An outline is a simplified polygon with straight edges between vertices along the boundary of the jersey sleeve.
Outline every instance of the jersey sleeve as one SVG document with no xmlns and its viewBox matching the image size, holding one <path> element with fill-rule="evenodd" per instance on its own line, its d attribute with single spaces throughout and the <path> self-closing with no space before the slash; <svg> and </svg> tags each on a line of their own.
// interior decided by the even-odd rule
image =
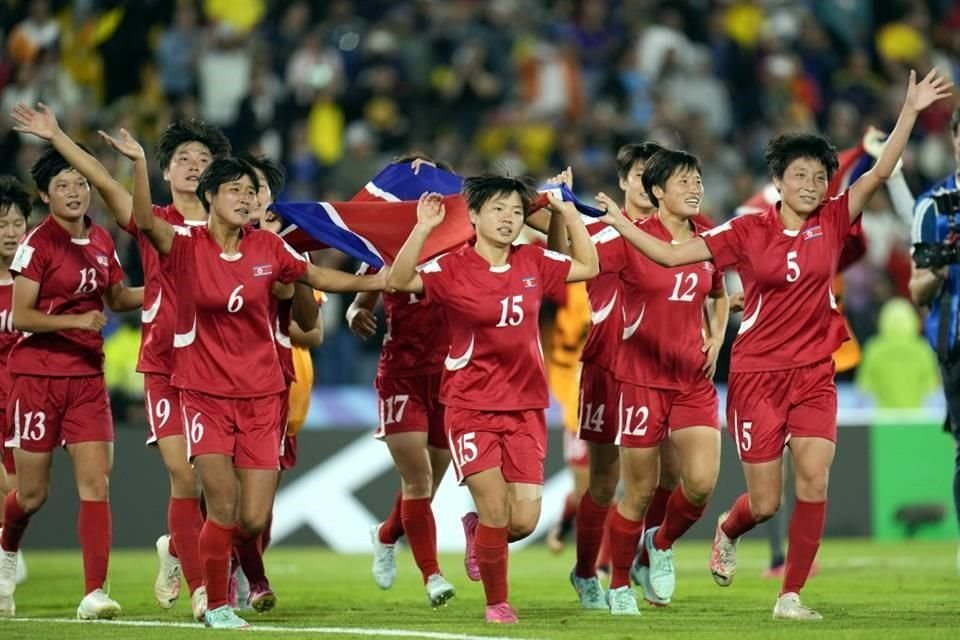
<svg viewBox="0 0 960 640">
<path fill-rule="evenodd" d="M 720 269 L 716 269 L 713 274 L 711 280 L 711 293 L 714 294 L 719 293 L 723 290 L 724 286 L 724 274 Z"/>
<path fill-rule="evenodd" d="M 109 258 L 108 277 L 108 285 L 110 286 L 122 282 L 125 277 L 125 273 L 114 248 Z"/>
<path fill-rule="evenodd" d="M 278 236 L 275 236 L 277 242 L 275 243 L 275 251 L 277 255 L 278 267 L 275 277 L 277 281 L 287 284 L 294 282 L 303 276 L 308 267 L 307 261 L 302 255 L 298 253 L 288 244 Z"/>
<path fill-rule="evenodd" d="M 432 302 L 442 303 L 445 298 L 445 293 L 451 287 L 454 277 L 452 270 L 451 260 L 442 260 L 438 258 L 427 262 L 419 268 L 419 273 L 424 287 L 425 300 Z"/>
<path fill-rule="evenodd" d="M 929 195 L 926 195 L 918 200 L 914 208 L 914 219 L 912 228 L 911 239 L 912 243 L 934 243 L 939 242 L 937 230 L 937 224 L 935 204 L 933 200 Z"/>
<path fill-rule="evenodd" d="M 735 267 L 740 262 L 746 251 L 746 243 L 749 236 L 749 230 L 753 224 L 753 214 L 747 214 L 705 231 L 701 235 L 712 255 L 712 259 L 719 272 Z"/>
<path fill-rule="evenodd" d="M 36 234 L 26 238 L 18 247 L 11 264 L 10 271 L 17 275 L 21 275 L 36 282 L 41 282 L 50 262 L 50 256 L 49 247 L 45 247 L 42 238 Z"/>
<path fill-rule="evenodd" d="M 828 225 L 841 247 L 843 246 L 851 232 L 851 218 L 849 212 L 849 190 L 845 190 L 844 192 L 830 199 L 823 204 L 821 211 L 821 219 L 823 223 Z"/>
<path fill-rule="evenodd" d="M 572 266 L 571 257 L 548 249 L 540 249 L 540 272 L 544 297 L 554 300 L 563 300 L 566 295 L 566 280 Z"/>
<path fill-rule="evenodd" d="M 161 255 L 161 261 L 175 272 L 182 272 L 186 268 L 188 255 L 191 249 L 191 242 L 193 238 L 190 227 L 173 225 L 174 233 L 172 240 L 170 252 L 165 256 Z"/>
<path fill-rule="evenodd" d="M 591 237 L 597 250 L 599 262 L 600 273 L 619 273 L 624 270 L 627 260 L 627 249 L 624 238 L 612 227 L 607 227 Z"/>
</svg>

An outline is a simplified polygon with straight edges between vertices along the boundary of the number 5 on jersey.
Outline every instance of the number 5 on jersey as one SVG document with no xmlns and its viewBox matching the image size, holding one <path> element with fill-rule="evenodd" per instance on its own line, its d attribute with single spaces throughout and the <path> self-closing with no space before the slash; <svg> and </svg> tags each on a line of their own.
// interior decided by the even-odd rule
<svg viewBox="0 0 960 640">
<path fill-rule="evenodd" d="M 799 280 L 801 273 L 799 264 L 796 261 L 798 255 L 798 251 L 789 251 L 786 256 L 786 262 L 787 270 L 786 281 L 792 283 Z"/>
</svg>

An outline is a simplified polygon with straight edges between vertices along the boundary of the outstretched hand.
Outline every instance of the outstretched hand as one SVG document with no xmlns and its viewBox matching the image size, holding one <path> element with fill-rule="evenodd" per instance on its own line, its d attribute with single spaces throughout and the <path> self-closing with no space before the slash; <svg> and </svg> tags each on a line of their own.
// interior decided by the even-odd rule
<svg viewBox="0 0 960 640">
<path fill-rule="evenodd" d="M 417 209 L 417 217 L 418 223 L 423 225 L 432 230 L 441 224 L 445 216 L 445 206 L 443 202 L 443 196 L 438 193 L 423 193 L 419 199 Z"/>
<path fill-rule="evenodd" d="M 33 135 L 44 140 L 50 140 L 61 130 L 56 117 L 52 110 L 42 102 L 38 102 L 36 110 L 23 103 L 18 103 L 10 114 L 15 123 L 13 129 L 18 132 Z"/>
<path fill-rule="evenodd" d="M 129 133 L 126 129 L 121 128 L 118 138 L 113 137 L 102 130 L 98 132 L 102 139 L 113 148 L 131 160 L 136 161 L 144 159 L 145 155 L 143 148 Z"/>
<path fill-rule="evenodd" d="M 911 69 L 904 105 L 918 113 L 940 100 L 949 97 L 952 93 L 953 82 L 941 74 L 937 68 L 933 68 L 921 81 L 917 82 L 916 72 Z"/>
</svg>

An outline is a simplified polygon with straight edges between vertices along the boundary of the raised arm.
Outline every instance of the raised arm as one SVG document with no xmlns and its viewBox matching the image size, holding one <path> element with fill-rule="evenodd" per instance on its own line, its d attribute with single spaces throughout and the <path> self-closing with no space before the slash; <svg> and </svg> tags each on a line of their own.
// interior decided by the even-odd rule
<svg viewBox="0 0 960 640">
<path fill-rule="evenodd" d="M 418 221 L 397 256 L 387 278 L 387 287 L 398 290 L 420 294 L 423 290 L 423 282 L 416 269 L 421 253 L 430 234 L 443 220 L 445 215 L 445 208 L 440 193 L 426 193 L 421 196 L 418 203 L 417 212 Z"/>
<path fill-rule="evenodd" d="M 383 271 L 371 276 L 361 276 L 325 267 L 321 267 L 308 263 L 304 275 L 297 281 L 320 291 L 333 292 L 382 291 L 386 285 L 386 277 Z"/>
<path fill-rule="evenodd" d="M 117 223 L 124 228 L 129 226 L 132 213 L 132 198 L 125 188 L 111 176 L 101 162 L 82 148 L 61 130 L 54 113 L 44 103 L 38 103 L 36 110 L 20 102 L 10 114 L 15 123 L 14 130 L 23 133 L 33 135 L 50 143 L 76 171 L 83 175 L 100 194 Z"/>
<path fill-rule="evenodd" d="M 134 166 L 134 183 L 132 200 L 133 206 L 133 218 L 136 225 L 147 237 L 160 254 L 168 255 L 172 248 L 175 232 L 172 225 L 154 215 L 149 180 L 148 168 L 143 148 L 124 128 L 116 139 L 103 131 L 99 132 L 100 136 L 111 146 L 133 162 Z"/>
<path fill-rule="evenodd" d="M 921 82 L 917 83 L 915 70 L 910 72 L 906 96 L 897 122 L 874 166 L 851 185 L 849 189 L 848 207 L 851 221 L 861 212 L 873 195 L 892 174 L 904 151 L 919 113 L 934 103 L 950 96 L 953 83 L 943 76 L 934 67 Z"/>
<path fill-rule="evenodd" d="M 554 210 L 553 216 L 561 216 L 566 229 L 566 234 L 569 238 L 569 250 L 563 253 L 569 253 L 572 262 L 570 270 L 567 276 L 567 282 L 578 282 L 588 280 L 596 276 L 599 272 L 599 261 L 596 249 L 575 206 L 549 194 L 550 207 Z"/>
<path fill-rule="evenodd" d="M 116 312 L 123 312 L 130 311 L 142 308 L 143 304 L 143 287 L 127 287 L 121 281 L 108 287 L 104 295 L 104 300 L 110 310 Z"/>
<path fill-rule="evenodd" d="M 668 243 L 655 238 L 636 227 L 620 210 L 610 198 L 601 193 L 597 197 L 598 203 L 605 208 L 606 215 L 599 220 L 613 227 L 633 246 L 655 262 L 664 266 L 673 267 L 711 260 L 713 257 L 705 241 L 699 236 L 683 242 L 675 244 Z"/>
<path fill-rule="evenodd" d="M 51 314 L 38 310 L 36 306 L 40 287 L 39 283 L 31 279 L 17 275 L 14 281 L 13 304 L 13 323 L 15 328 L 20 331 L 34 333 L 46 333 L 69 330 L 87 330 L 99 332 L 107 323 L 107 317 L 100 311 L 91 311 L 81 314 Z"/>
</svg>

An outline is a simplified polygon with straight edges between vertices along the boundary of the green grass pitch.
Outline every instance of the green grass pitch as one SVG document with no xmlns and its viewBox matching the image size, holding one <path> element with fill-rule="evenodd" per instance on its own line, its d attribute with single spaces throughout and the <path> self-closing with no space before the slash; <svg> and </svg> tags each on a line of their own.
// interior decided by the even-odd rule
<svg viewBox="0 0 960 640">
<path fill-rule="evenodd" d="M 615 619 L 605 613 L 581 611 L 567 577 L 573 562 L 572 548 L 559 557 L 538 546 L 514 552 L 510 560 L 511 602 L 520 612 L 520 625 L 492 627 L 483 623 L 483 587 L 466 579 L 459 555 L 443 555 L 440 563 L 458 590 L 457 596 L 443 609 L 430 610 L 409 550 L 398 552 L 399 579 L 391 591 L 379 591 L 370 577 L 370 557 L 305 548 L 279 548 L 268 551 L 267 565 L 279 602 L 271 614 L 246 616 L 260 637 L 300 638 L 353 637 L 431 637 L 450 640 L 481 636 L 517 639 L 668 638 L 856 638 L 888 640 L 898 638 L 960 638 L 960 578 L 957 573 L 955 544 L 942 542 L 873 543 L 869 541 L 827 540 L 819 553 L 820 572 L 804 589 L 804 602 L 820 611 L 826 619 L 820 623 L 774 622 L 770 616 L 779 584 L 759 578 L 767 556 L 764 543 L 750 540 L 742 545 L 736 582 L 728 589 L 715 586 L 706 567 L 709 548 L 705 543 L 680 543 L 677 547 L 678 586 L 673 605 L 664 610 L 642 605 L 642 618 Z M 118 551 L 111 560 L 111 593 L 124 607 L 120 622 L 138 622 L 141 626 L 72 622 L 82 586 L 79 552 L 32 552 L 27 549 L 29 580 L 17 590 L 18 619 L 0 619 L 0 637 L 4 640 L 45 638 L 120 638 L 189 640 L 213 633 L 217 638 L 232 634 L 191 627 L 189 600 L 184 593 L 173 609 L 166 611 L 157 608 L 151 591 L 156 569 L 155 554 L 147 551 Z"/>
</svg>

